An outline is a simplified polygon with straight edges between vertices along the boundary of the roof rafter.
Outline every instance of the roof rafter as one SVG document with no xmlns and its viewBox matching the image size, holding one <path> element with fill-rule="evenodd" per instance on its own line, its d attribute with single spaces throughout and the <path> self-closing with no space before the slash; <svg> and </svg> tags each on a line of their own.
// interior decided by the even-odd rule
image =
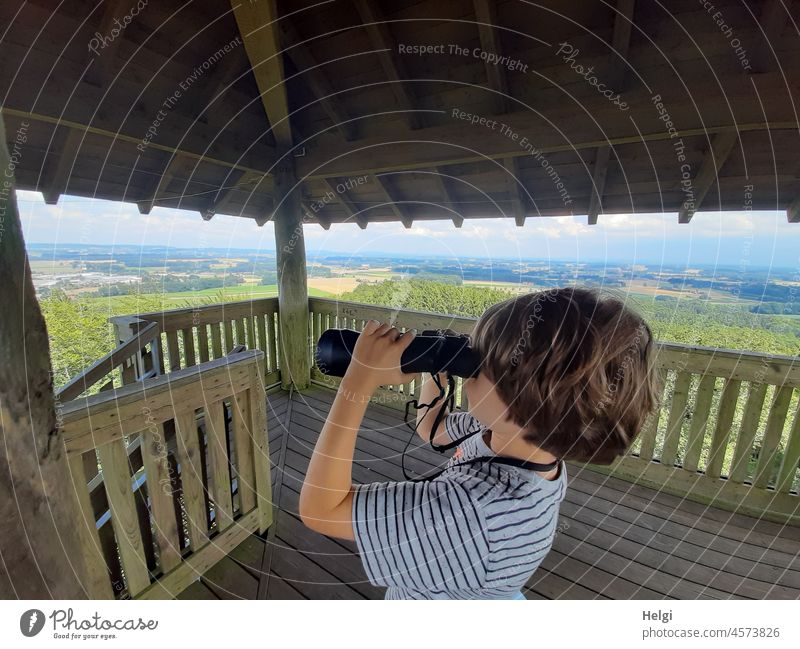
<svg viewBox="0 0 800 649">
<path fill-rule="evenodd" d="M 590 202 L 587 214 L 587 221 L 588 225 L 593 225 L 597 224 L 598 216 L 602 208 L 602 202 L 605 188 L 611 149 L 610 145 L 597 148 L 594 166 L 592 190 L 590 198 Z"/>
<path fill-rule="evenodd" d="M 400 220 L 406 229 L 410 229 L 413 224 L 413 219 L 404 208 L 399 205 L 395 197 L 392 195 L 391 190 L 386 180 L 380 175 L 376 174 L 374 176 L 377 185 L 383 194 L 387 204 L 392 210 L 398 220 Z"/>
<path fill-rule="evenodd" d="M 628 68 L 626 59 L 629 53 L 635 7 L 635 0 L 617 0 L 611 46 L 616 55 L 609 73 L 609 85 L 620 93 L 624 90 L 626 76 Z M 605 189 L 611 146 L 602 146 L 597 148 L 595 158 L 592 189 L 589 206 L 587 213 L 587 225 L 595 225 L 602 207 L 602 201 Z"/>
<path fill-rule="evenodd" d="M 713 136 L 710 148 L 707 150 L 699 169 L 692 182 L 693 200 L 687 199 L 682 205 L 679 211 L 679 223 L 689 223 L 694 215 L 700 208 L 706 195 L 714 182 L 718 182 L 719 173 L 739 139 L 737 131 L 727 131 Z"/>
<path fill-rule="evenodd" d="M 497 21 L 495 4 L 494 0 L 473 0 L 474 9 L 478 26 L 479 36 L 482 50 L 502 56 L 501 48 L 498 35 L 495 26 Z M 507 76 L 504 67 L 489 61 L 487 56 L 484 61 L 489 86 L 496 92 L 494 101 L 497 113 L 506 113 L 509 109 L 508 89 Z"/>
<path fill-rule="evenodd" d="M 119 25 L 120 17 L 125 15 L 129 8 L 125 4 L 124 0 L 110 0 L 104 3 L 105 8 L 97 30 L 89 43 L 90 47 L 96 39 L 95 50 L 89 49 L 90 55 L 94 57 L 91 65 L 84 76 L 84 80 L 96 86 L 102 86 L 108 79 L 109 73 L 113 68 L 117 51 L 124 37 L 123 31 L 115 26 L 115 22 Z M 115 39 L 107 38 L 107 35 L 111 34 L 113 29 L 119 29 L 119 34 Z"/>
<path fill-rule="evenodd" d="M 56 206 L 62 193 L 66 190 L 69 180 L 69 176 L 75 162 L 85 134 L 77 130 L 67 129 L 60 146 L 60 151 L 57 164 L 47 184 L 42 190 L 43 197 L 46 204 Z"/>
<path fill-rule="evenodd" d="M 790 205 L 787 209 L 787 219 L 789 223 L 800 223 L 800 196 L 798 196 Z"/>
<path fill-rule="evenodd" d="M 516 225 L 520 227 L 524 226 L 527 209 L 527 200 L 523 188 L 519 166 L 517 158 L 504 158 L 502 163 L 507 172 L 506 180 L 508 188 L 512 195 L 512 206 Z"/>
<path fill-rule="evenodd" d="M 330 192 L 334 195 L 336 199 L 343 207 L 348 215 L 348 219 L 354 220 L 362 230 L 367 228 L 368 220 L 358 207 L 352 203 L 344 191 L 338 191 L 337 184 L 332 180 L 326 177 L 325 182 Z"/>
<path fill-rule="evenodd" d="M 751 49 L 749 59 L 752 72 L 758 73 L 768 70 L 775 60 L 775 55 L 772 50 L 774 43 L 778 42 L 781 31 L 788 24 L 790 17 L 781 0 L 770 0 L 764 4 L 758 23 L 763 31 L 763 35 L 759 30 Z"/>
<path fill-rule="evenodd" d="M 351 141 L 356 139 L 356 131 L 345 108 L 335 95 L 333 87 L 308 47 L 303 42 L 294 25 L 288 20 L 282 20 L 280 24 L 285 49 L 284 53 L 289 57 L 308 83 L 312 92 L 317 98 L 328 117 L 346 140 Z"/>
<path fill-rule="evenodd" d="M 305 210 L 308 220 L 317 222 L 324 230 L 329 230 L 331 225 L 331 219 L 324 215 L 314 210 L 312 206 L 305 200 L 301 200 L 301 207 Z"/>
<path fill-rule="evenodd" d="M 261 0 L 257 3 L 231 0 L 231 4 L 261 97 L 262 102 L 276 142 L 280 148 L 284 149 L 292 146 L 292 135 L 289 117 L 288 104 L 280 42 L 278 36 L 278 18 L 276 0 Z"/>
<path fill-rule="evenodd" d="M 406 83 L 407 76 L 403 64 L 394 54 L 397 50 L 396 44 L 375 2 L 368 0 L 353 0 L 373 46 L 376 50 L 385 75 L 392 81 L 390 85 L 396 100 L 401 109 L 406 111 L 406 119 L 410 128 L 415 129 L 421 128 L 423 124 L 419 113 L 415 112 L 415 103 Z"/>
<path fill-rule="evenodd" d="M 442 168 L 436 168 L 431 174 L 438 186 L 440 192 L 446 200 L 445 204 L 451 211 L 453 224 L 456 228 L 460 228 L 463 224 L 464 218 L 460 214 L 456 208 L 454 198 L 445 173 Z"/>
</svg>

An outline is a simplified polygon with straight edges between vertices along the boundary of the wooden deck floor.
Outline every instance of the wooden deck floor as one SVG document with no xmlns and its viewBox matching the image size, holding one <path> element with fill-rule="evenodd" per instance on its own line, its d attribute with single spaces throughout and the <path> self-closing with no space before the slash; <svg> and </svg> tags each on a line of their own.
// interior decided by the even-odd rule
<svg viewBox="0 0 800 649">
<path fill-rule="evenodd" d="M 800 599 L 800 529 L 707 507 L 568 464 L 568 492 L 560 510 L 559 530 L 553 548 L 526 587 L 526 597 L 535 599 Z M 334 394 L 328 388 L 318 387 L 301 394 L 274 393 L 267 396 L 274 496 L 279 506 L 274 524 L 264 539 L 253 535 L 181 594 L 178 598 L 343 599 L 383 598 L 383 590 L 369 584 L 352 543 L 330 539 L 306 529 L 297 516 L 299 491 L 309 458 Z M 354 480 L 361 482 L 403 480 L 399 459 L 410 434 L 398 412 L 376 404 L 369 408 L 357 446 Z M 443 461 L 439 454 L 416 443 L 406 466 L 412 471 L 427 472 Z"/>
</svg>

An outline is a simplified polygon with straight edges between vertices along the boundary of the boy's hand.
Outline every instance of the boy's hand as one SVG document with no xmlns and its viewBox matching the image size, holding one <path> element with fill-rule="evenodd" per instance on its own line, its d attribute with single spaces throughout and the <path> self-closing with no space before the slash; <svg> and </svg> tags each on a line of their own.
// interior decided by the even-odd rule
<svg viewBox="0 0 800 649">
<path fill-rule="evenodd" d="M 371 393 L 377 386 L 405 383 L 420 376 L 419 374 L 407 374 L 401 371 L 401 358 L 402 354 L 414 338 L 416 334 L 411 330 L 402 333 L 391 325 L 373 320 L 368 320 L 355 345 L 351 361 L 345 376 L 351 386 L 355 384 Z"/>
</svg>

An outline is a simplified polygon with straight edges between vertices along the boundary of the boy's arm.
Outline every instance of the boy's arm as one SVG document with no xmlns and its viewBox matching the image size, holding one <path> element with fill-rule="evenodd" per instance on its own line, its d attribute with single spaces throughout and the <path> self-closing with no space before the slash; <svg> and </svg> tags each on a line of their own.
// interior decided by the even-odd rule
<svg viewBox="0 0 800 649">
<path fill-rule="evenodd" d="M 355 538 L 353 530 L 352 513 L 353 498 L 352 463 L 358 431 L 371 395 L 379 385 L 404 383 L 418 377 L 401 373 L 400 362 L 402 353 L 415 336 L 411 331 L 402 334 L 390 325 L 371 320 L 365 326 L 356 344 L 350 365 L 340 385 L 330 412 L 317 441 L 301 491 L 298 513 L 307 526 L 323 534 L 351 540 Z"/>
</svg>

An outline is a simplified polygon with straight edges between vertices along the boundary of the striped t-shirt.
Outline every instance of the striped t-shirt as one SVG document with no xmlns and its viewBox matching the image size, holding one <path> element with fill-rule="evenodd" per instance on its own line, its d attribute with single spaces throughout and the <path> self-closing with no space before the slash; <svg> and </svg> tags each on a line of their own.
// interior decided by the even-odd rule
<svg viewBox="0 0 800 649">
<path fill-rule="evenodd" d="M 480 462 L 457 466 L 468 459 L 495 455 L 483 439 L 483 430 L 461 443 L 442 474 L 428 482 L 394 482 L 357 485 L 353 505 L 353 525 L 357 546 L 369 580 L 373 585 L 388 587 L 385 599 L 508 599 L 513 597 L 531 576 L 549 551 L 555 536 L 560 502 L 564 499 L 567 485 L 566 464 L 561 460 L 557 479 L 550 481 L 533 471 L 508 465 Z M 445 417 L 445 429 L 453 441 L 482 425 L 467 412 L 456 412 Z"/>
</svg>

